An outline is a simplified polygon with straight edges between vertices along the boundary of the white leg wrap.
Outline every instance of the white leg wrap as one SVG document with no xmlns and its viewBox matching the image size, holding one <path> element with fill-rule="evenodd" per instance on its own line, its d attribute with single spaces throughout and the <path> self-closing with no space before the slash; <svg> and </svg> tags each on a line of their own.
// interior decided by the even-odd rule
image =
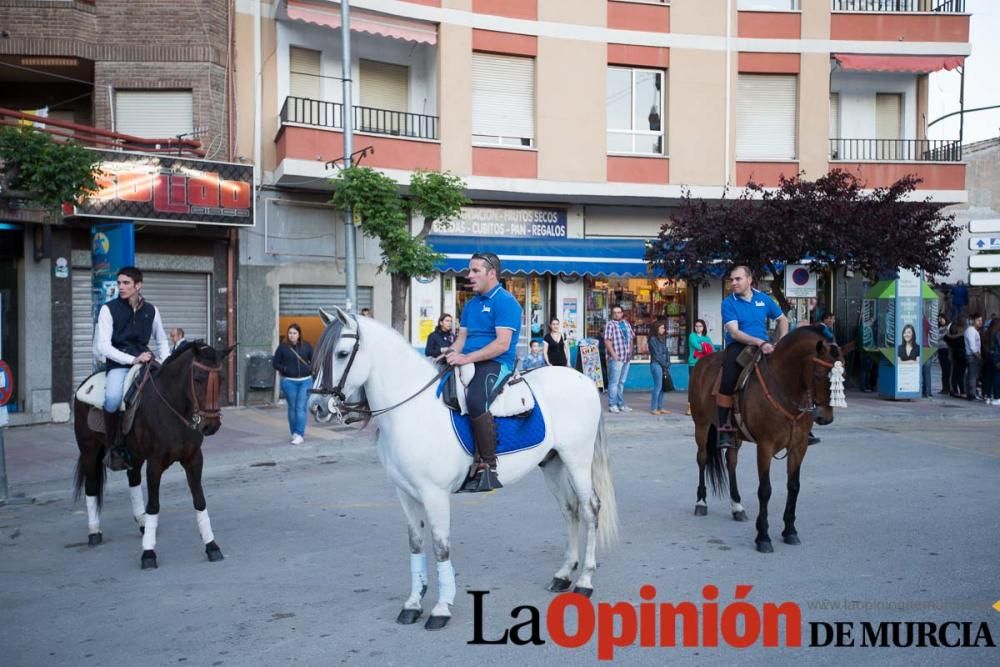
<svg viewBox="0 0 1000 667">
<path fill-rule="evenodd" d="M 133 514 L 140 526 L 145 526 L 145 503 L 143 497 L 142 487 L 141 484 L 134 487 L 129 487 L 129 493 Z"/>
<path fill-rule="evenodd" d="M 439 593 L 437 606 L 441 606 L 442 604 L 453 605 L 456 593 L 456 586 L 455 573 L 451 560 L 437 562 L 437 570 L 439 582 Z"/>
<path fill-rule="evenodd" d="M 741 503 L 731 501 L 731 511 L 735 513 L 735 512 L 739 512 L 744 511 L 744 508 Z"/>
<path fill-rule="evenodd" d="M 215 540 L 212 530 L 209 516 L 207 510 L 196 511 L 197 524 L 204 544 L 207 544 Z"/>
<path fill-rule="evenodd" d="M 143 550 L 154 550 L 156 543 L 156 535 L 158 524 L 158 514 L 147 514 L 146 517 L 145 529 L 142 542 Z"/>
<path fill-rule="evenodd" d="M 427 584 L 427 554 L 410 554 L 410 597 L 419 599 L 423 592 L 424 588 Z"/>
<path fill-rule="evenodd" d="M 88 530 L 89 534 L 100 533 L 100 518 L 97 500 L 97 496 L 88 496 L 85 497 L 88 519 Z"/>
</svg>

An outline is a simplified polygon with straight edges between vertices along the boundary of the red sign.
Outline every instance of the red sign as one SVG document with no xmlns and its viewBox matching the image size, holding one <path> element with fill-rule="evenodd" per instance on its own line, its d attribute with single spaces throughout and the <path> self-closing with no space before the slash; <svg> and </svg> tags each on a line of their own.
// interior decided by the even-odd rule
<svg viewBox="0 0 1000 667">
<path fill-rule="evenodd" d="M 6 405 L 10 399 L 13 393 L 14 385 L 13 377 L 9 365 L 0 359 L 0 406 Z"/>
<path fill-rule="evenodd" d="M 253 190 L 253 170 L 251 166 L 145 154 L 96 151 L 104 158 L 96 178 L 98 190 L 75 208 L 72 215 L 133 220 L 250 226 L 254 225 Z"/>
</svg>

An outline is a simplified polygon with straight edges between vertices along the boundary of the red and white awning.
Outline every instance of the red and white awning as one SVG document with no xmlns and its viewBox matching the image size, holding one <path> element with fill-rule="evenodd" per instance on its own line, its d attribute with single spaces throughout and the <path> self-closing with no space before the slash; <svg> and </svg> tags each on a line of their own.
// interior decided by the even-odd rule
<svg viewBox="0 0 1000 667">
<path fill-rule="evenodd" d="M 965 56 L 929 56 L 883 55 L 833 54 L 832 58 L 837 62 L 840 70 L 847 71 L 913 73 L 929 73 L 944 70 L 951 70 L 963 65 Z"/>
<path fill-rule="evenodd" d="M 350 26 L 352 31 L 363 32 L 403 40 L 434 45 L 437 40 L 436 26 L 432 24 L 399 17 L 382 15 L 372 12 L 352 8 L 350 12 Z M 322 5 L 302 0 L 287 0 L 286 9 L 288 18 L 294 20 L 339 30 L 341 26 L 340 4 L 326 3 Z"/>
</svg>

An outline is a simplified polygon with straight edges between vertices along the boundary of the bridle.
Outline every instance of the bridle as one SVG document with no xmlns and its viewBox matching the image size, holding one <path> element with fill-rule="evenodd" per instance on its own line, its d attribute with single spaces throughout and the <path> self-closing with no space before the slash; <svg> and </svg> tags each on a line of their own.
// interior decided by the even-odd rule
<svg viewBox="0 0 1000 667">
<path fill-rule="evenodd" d="M 189 383 L 194 409 L 192 416 L 188 418 L 170 404 L 161 392 L 153 376 L 152 369 L 147 370 L 147 376 L 156 394 L 167 408 L 187 427 L 193 430 L 197 430 L 204 419 L 219 419 L 221 411 L 221 382 L 220 375 L 222 364 L 212 367 L 194 360 L 191 364 L 189 375 Z M 203 407 L 199 401 L 194 378 L 195 368 L 202 370 L 207 373 L 206 388 Z"/>
</svg>

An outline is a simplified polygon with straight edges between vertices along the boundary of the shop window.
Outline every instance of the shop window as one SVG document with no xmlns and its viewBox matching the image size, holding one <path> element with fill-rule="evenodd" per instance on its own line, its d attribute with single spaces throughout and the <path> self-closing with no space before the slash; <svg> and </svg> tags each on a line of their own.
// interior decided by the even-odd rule
<svg viewBox="0 0 1000 667">
<path fill-rule="evenodd" d="M 585 333 L 587 338 L 602 338 L 605 325 L 611 316 L 611 309 L 619 305 L 624 312 L 624 316 L 636 332 L 636 360 L 648 360 L 648 339 L 657 323 L 664 322 L 667 326 L 667 343 L 671 356 L 687 359 L 687 336 L 690 331 L 690 293 L 684 280 L 633 278 L 612 278 L 604 279 L 587 277 L 585 285 L 586 296 Z"/>
</svg>

